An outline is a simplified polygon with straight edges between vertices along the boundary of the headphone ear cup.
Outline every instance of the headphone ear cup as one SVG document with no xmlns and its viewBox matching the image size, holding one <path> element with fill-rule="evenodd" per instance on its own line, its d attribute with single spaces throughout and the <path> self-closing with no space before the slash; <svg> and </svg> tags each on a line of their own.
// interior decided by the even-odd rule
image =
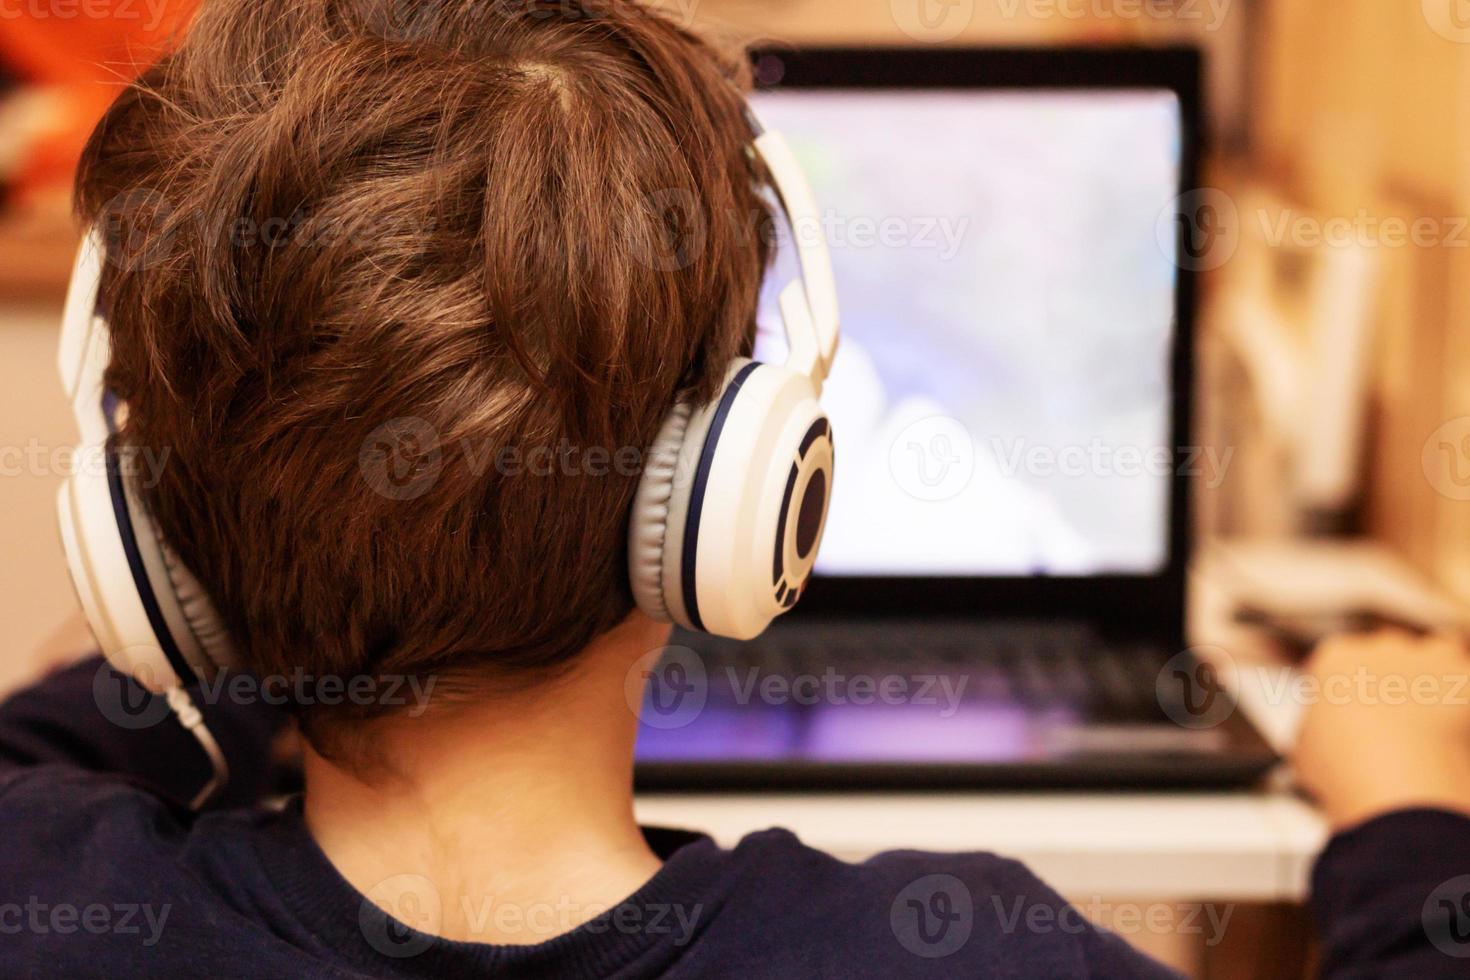
<svg viewBox="0 0 1470 980">
<path fill-rule="evenodd" d="M 751 639 L 796 602 L 815 561 L 831 485 L 832 450 L 830 425 L 817 402 L 812 379 L 783 368 L 742 359 L 733 364 L 718 398 L 693 412 L 670 481 L 662 539 L 662 608 L 669 619 L 684 627 L 734 639 Z"/>
<path fill-rule="evenodd" d="M 105 477 L 84 466 L 64 481 L 58 492 L 58 522 L 68 569 L 79 603 L 104 656 L 114 669 L 132 678 L 145 688 L 157 694 L 193 679 L 180 673 L 165 653 L 153 631 L 136 588 L 112 508 Z"/>
<path fill-rule="evenodd" d="M 204 656 L 207 668 L 219 668 L 235 664 L 235 651 L 229 634 L 213 602 L 197 578 L 168 546 L 160 540 L 159 547 L 163 557 L 171 587 L 182 617 Z"/>
<path fill-rule="evenodd" d="M 162 541 L 150 516 L 129 488 L 115 449 L 99 446 L 93 450 L 106 459 L 105 473 L 94 467 L 82 467 L 64 482 L 58 497 L 58 517 L 69 570 L 82 608 L 109 663 L 155 693 L 208 676 L 233 662 L 233 650 L 218 615 L 198 581 Z"/>
<path fill-rule="evenodd" d="M 120 478 L 111 484 L 111 493 L 122 492 L 128 519 L 119 531 L 130 536 L 145 578 L 137 587 L 150 593 L 156 612 L 149 620 L 166 654 L 185 663 L 190 674 L 206 678 L 233 662 L 233 648 L 216 610 L 200 582 L 165 542 L 152 517 L 128 480 Z"/>
<path fill-rule="evenodd" d="M 646 614 L 660 622 L 670 622 L 673 618 L 665 597 L 664 579 L 664 549 L 670 521 L 670 510 L 680 455 L 687 436 L 693 409 L 692 405 L 682 402 L 674 407 L 666 418 L 645 461 L 635 497 L 629 524 L 628 555 L 630 583 L 635 601 Z M 681 512 L 676 517 L 681 528 L 683 516 Z"/>
</svg>

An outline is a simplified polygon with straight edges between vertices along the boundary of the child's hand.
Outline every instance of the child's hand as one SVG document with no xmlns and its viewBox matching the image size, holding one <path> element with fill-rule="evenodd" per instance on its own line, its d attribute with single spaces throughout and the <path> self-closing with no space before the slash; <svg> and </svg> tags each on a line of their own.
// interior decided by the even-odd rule
<svg viewBox="0 0 1470 980">
<path fill-rule="evenodd" d="M 1406 634 L 1385 632 L 1371 636 L 1335 638 L 1322 643 L 1306 667 L 1316 684 L 1293 758 L 1301 782 L 1318 800 L 1335 830 L 1392 810 L 1415 806 L 1434 806 L 1470 814 L 1470 652 L 1461 640 L 1442 637 L 1415 639 Z"/>
</svg>

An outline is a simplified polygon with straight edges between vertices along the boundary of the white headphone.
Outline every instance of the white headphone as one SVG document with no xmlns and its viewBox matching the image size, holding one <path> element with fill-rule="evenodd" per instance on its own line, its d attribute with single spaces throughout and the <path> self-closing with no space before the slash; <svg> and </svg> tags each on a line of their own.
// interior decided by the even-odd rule
<svg viewBox="0 0 1470 980">
<path fill-rule="evenodd" d="M 134 489 L 127 468 L 133 462 L 109 442 L 119 406 L 106 390 L 102 378 L 109 358 L 109 327 L 96 308 L 103 249 L 95 229 L 82 243 L 68 288 L 57 365 L 81 435 L 73 471 L 59 489 L 57 500 L 60 533 L 70 575 L 85 616 L 109 664 L 151 692 L 164 694 L 178 721 L 194 735 L 209 758 L 214 775 L 190 804 L 198 810 L 228 782 L 228 763 L 184 687 L 197 678 L 208 680 L 234 661 L 227 633 L 202 586 L 165 543 Z"/>
<path fill-rule="evenodd" d="M 670 412 L 644 469 L 630 520 L 628 568 L 638 606 L 656 618 L 732 638 L 751 638 L 797 601 L 815 561 L 832 483 L 833 452 L 829 422 L 816 401 L 838 344 L 836 288 L 815 202 L 797 161 L 780 134 L 763 131 L 753 118 L 755 154 L 765 163 L 794 235 L 804 281 L 787 284 L 779 299 L 791 354 L 783 367 L 741 359 L 731 366 L 719 395 L 706 405 L 679 404 Z M 84 612 L 108 662 L 152 692 L 184 698 L 180 688 L 234 663 L 230 638 L 204 589 L 163 540 L 125 471 L 131 460 L 109 442 L 120 408 L 102 385 L 109 354 L 109 328 L 97 305 L 103 250 L 95 230 L 80 248 L 67 296 L 57 364 L 81 434 L 77 466 L 58 493 L 58 515 L 67 564 Z"/>
<path fill-rule="evenodd" d="M 68 290 L 58 356 L 59 372 L 81 435 L 74 470 L 59 489 L 57 501 L 61 537 L 71 577 L 85 615 L 102 650 L 113 667 L 156 694 L 213 676 L 218 668 L 233 664 L 233 653 L 228 636 L 200 583 L 164 543 L 126 471 L 134 461 L 109 443 L 119 407 L 102 385 L 109 354 L 108 325 L 96 307 L 103 249 L 95 230 L 81 245 Z"/>
<path fill-rule="evenodd" d="M 780 133 L 763 130 L 753 115 L 754 151 L 768 169 L 797 248 L 802 280 L 789 283 L 780 294 L 780 309 L 789 346 L 788 360 L 781 367 L 740 358 L 729 367 L 722 390 L 704 405 L 677 404 L 666 420 L 645 466 L 632 510 L 628 544 L 630 581 L 639 608 L 657 620 L 734 639 L 751 639 L 797 602 L 815 563 L 834 476 L 831 426 L 817 401 L 838 344 L 839 322 L 835 281 L 816 203 L 795 156 Z"/>
</svg>

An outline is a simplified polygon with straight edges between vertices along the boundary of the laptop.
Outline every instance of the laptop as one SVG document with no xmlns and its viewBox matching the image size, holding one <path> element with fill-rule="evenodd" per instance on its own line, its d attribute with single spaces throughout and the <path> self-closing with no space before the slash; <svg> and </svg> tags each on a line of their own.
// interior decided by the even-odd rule
<svg viewBox="0 0 1470 980">
<path fill-rule="evenodd" d="M 757 52 L 753 103 L 766 124 L 787 133 L 821 204 L 843 310 L 843 341 L 822 399 L 835 430 L 836 478 L 819 560 L 801 605 L 747 644 L 678 631 L 644 674 L 636 779 L 641 789 L 1228 787 L 1254 783 L 1278 760 L 1184 640 L 1185 572 L 1189 551 L 1189 478 L 1221 479 L 1229 457 L 1189 448 L 1193 284 L 1178 200 L 1195 182 L 1200 133 L 1200 57 L 1192 50 L 821 50 Z M 782 358 L 774 295 L 764 296 L 756 356 Z M 777 265 L 795 260 L 778 236 Z"/>
</svg>

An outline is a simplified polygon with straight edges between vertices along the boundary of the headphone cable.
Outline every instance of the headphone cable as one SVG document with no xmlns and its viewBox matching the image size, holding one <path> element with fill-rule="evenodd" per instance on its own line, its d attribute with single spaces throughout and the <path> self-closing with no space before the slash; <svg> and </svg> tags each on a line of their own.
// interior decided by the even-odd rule
<svg viewBox="0 0 1470 980">
<path fill-rule="evenodd" d="M 192 734 L 208 757 L 212 768 L 212 777 L 189 804 L 191 810 L 199 811 L 226 787 L 229 777 L 229 769 L 223 753 L 214 737 L 205 724 L 203 716 L 183 687 L 173 687 L 164 692 L 166 702 L 182 727 Z"/>
</svg>

